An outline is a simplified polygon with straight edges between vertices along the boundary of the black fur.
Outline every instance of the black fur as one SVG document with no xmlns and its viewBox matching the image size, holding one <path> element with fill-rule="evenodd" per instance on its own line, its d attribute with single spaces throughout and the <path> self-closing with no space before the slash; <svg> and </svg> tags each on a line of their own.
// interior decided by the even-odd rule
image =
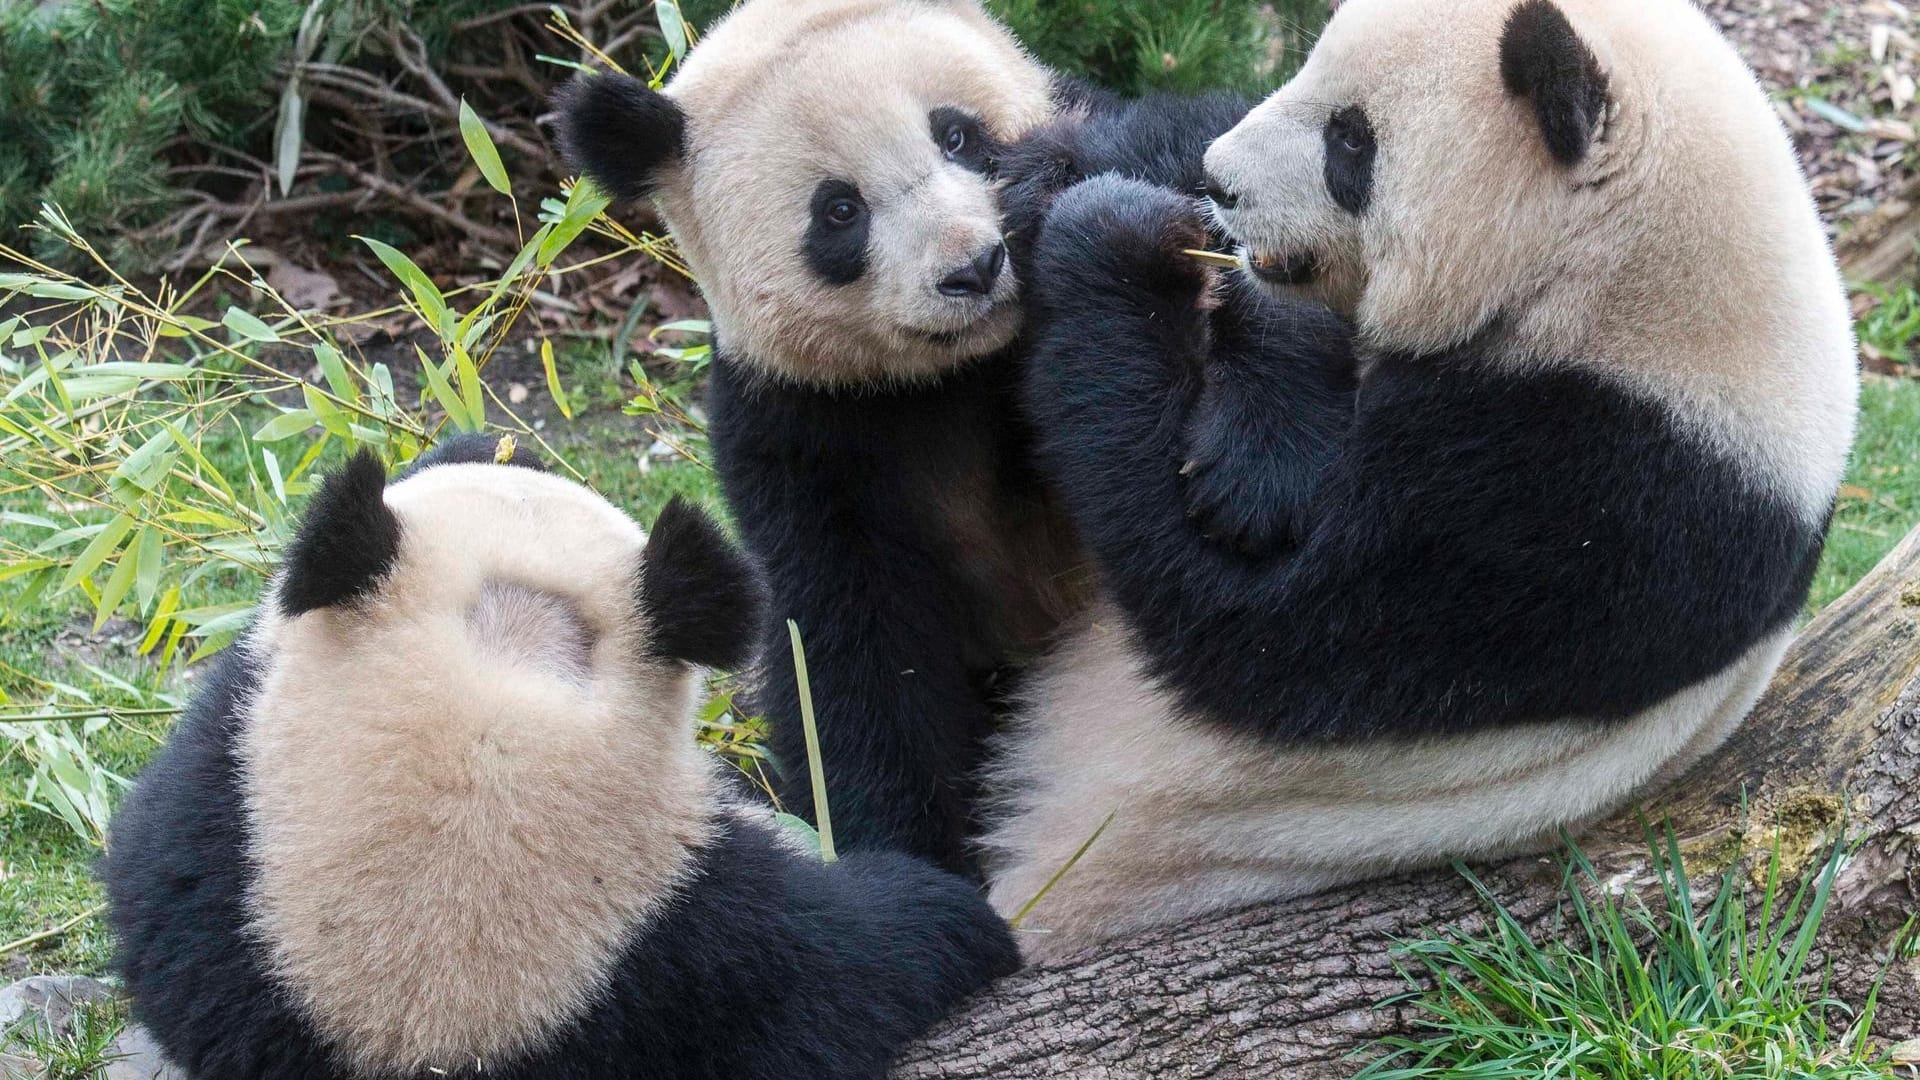
<svg viewBox="0 0 1920 1080">
<path fill-rule="evenodd" d="M 1027 399 L 1041 436 L 1039 452 L 1157 677 L 1199 715 L 1271 738 L 1335 741 L 1454 733 L 1557 718 L 1623 719 L 1718 671 L 1800 610 L 1824 533 L 1690 433 L 1665 405 L 1579 367 L 1504 364 L 1497 330 L 1444 355 L 1379 357 L 1347 410 L 1330 406 L 1346 385 L 1343 351 L 1324 314 L 1263 299 L 1203 310 L 1198 283 L 1164 274 L 1180 231 L 1199 228 L 1186 202 L 1142 185 L 1095 180 L 1060 199 L 1038 251 L 1039 336 Z M 1260 507 L 1290 539 L 1249 558 L 1187 517 L 1192 486 L 1181 474 L 1195 429 L 1223 432 L 1213 458 L 1235 471 L 1224 487 Z M 1249 417 L 1272 425 L 1264 439 L 1239 432 Z M 1304 446 L 1308 463 L 1286 460 Z"/>
<path fill-rule="evenodd" d="M 1364 109 L 1358 106 L 1350 106 L 1332 114 L 1325 128 L 1323 138 L 1325 149 L 1324 179 L 1330 195 L 1336 204 L 1351 214 L 1363 214 L 1370 202 L 1377 146 L 1370 120 Z"/>
<path fill-rule="evenodd" d="M 1021 267 L 1055 196 L 1087 177 L 1112 173 L 1152 183 L 1197 197 L 1205 193 L 1206 179 L 1202 163 L 1207 146 L 1243 119 L 1253 102 L 1242 95 L 1224 91 L 1195 96 L 1159 95 L 1129 100 L 1073 80 L 1061 79 L 1055 84 L 1062 115 L 1002 152 L 997 174 L 1008 184 L 1003 196 L 1009 242 Z"/>
<path fill-rule="evenodd" d="M 674 100 L 625 74 L 580 75 L 555 92 L 560 150 L 569 167 L 589 178 L 618 200 L 638 200 L 649 196 L 655 186 L 658 169 L 681 159 L 685 148 L 685 115 Z"/>
<path fill-rule="evenodd" d="M 385 469 L 373 452 L 362 450 L 338 473 L 325 479 L 314 497 L 303 524 L 286 553 L 278 597 L 280 608 L 288 617 L 353 601 L 373 591 L 398 557 L 401 529 L 397 517 L 384 505 Z"/>
<path fill-rule="evenodd" d="M 833 392 L 757 379 L 729 352 L 724 334 L 718 339 L 709 397 L 715 463 L 745 542 L 766 569 L 774 596 L 755 705 L 769 717 L 781 799 L 789 811 L 811 818 L 812 797 L 786 619 L 796 620 L 803 635 L 837 840 L 844 848 L 893 848 L 926 856 L 953 870 L 967 870 L 972 771 L 995 721 L 994 686 L 1004 666 L 1033 656 L 1054 624 L 1037 589 L 1069 567 L 1050 551 L 1070 552 L 1061 526 L 1030 466 L 1028 436 L 1017 417 L 1018 354 L 1008 353 L 953 373 L 937 384 L 882 392 Z M 998 583 L 967 572 L 979 559 L 1006 563 L 1022 573 Z M 973 550 L 980 544 L 1002 544 L 1008 552 Z"/>
<path fill-rule="evenodd" d="M 516 445 L 509 460 L 505 462 L 498 461 L 502 436 L 467 432 L 449 437 L 415 459 L 396 479 L 403 479 L 426 469 L 445 464 L 508 464 L 537 471 L 548 471 L 547 466 L 532 452 L 523 445 Z"/>
<path fill-rule="evenodd" d="M 1500 47 L 1501 74 L 1508 93 L 1531 101 L 1548 150 L 1562 166 L 1572 166 L 1584 159 L 1607 106 L 1608 76 L 1562 11 L 1550 0 L 1522 0 L 1506 20 Z"/>
<path fill-rule="evenodd" d="M 880 1080 L 893 1053 L 969 994 L 1018 965 L 1011 934 L 967 883 L 907 857 L 883 852 L 850 854 L 833 867 L 793 852 L 766 825 L 722 817 L 715 842 L 698 852 L 695 871 L 658 920 L 633 937 L 585 1017 L 536 1052 L 491 1066 L 471 1080 L 792 1080 Z M 246 701 L 259 687 L 261 658 L 235 647 L 213 662 L 188 710 L 114 819 L 110 852 L 102 866 L 119 947 L 115 963 L 133 1002 L 134 1016 L 148 1027 L 170 1060 L 198 1080 L 426 1080 L 351 1074 L 337 1065 L 292 997 L 269 973 L 267 947 L 248 931 L 249 829 L 237 746 Z M 678 552 L 708 548 L 717 537 L 680 513 L 659 527 Z M 515 933 L 517 927 L 473 927 L 473 933 Z"/>
<path fill-rule="evenodd" d="M 871 217 L 856 185 L 843 180 L 829 179 L 818 183 L 811 199 L 809 227 L 802 246 L 809 266 L 828 284 L 839 286 L 851 284 L 864 276 L 867 268 Z M 856 213 L 850 220 L 837 220 L 833 217 L 834 207 L 852 204 Z"/>
<path fill-rule="evenodd" d="M 649 631 L 649 643 L 656 655 L 714 668 L 737 669 L 750 661 L 758 628 L 765 622 L 767 602 L 764 587 L 754 567 L 703 511 L 675 496 L 658 515 L 643 553 L 639 605 Z"/>
</svg>

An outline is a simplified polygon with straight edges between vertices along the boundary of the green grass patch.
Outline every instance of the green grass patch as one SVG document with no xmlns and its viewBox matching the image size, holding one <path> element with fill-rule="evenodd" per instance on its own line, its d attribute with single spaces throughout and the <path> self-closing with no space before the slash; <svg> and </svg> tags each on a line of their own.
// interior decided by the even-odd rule
<svg viewBox="0 0 1920 1080">
<path fill-rule="evenodd" d="M 1750 896 L 1744 864 L 1726 869 L 1705 905 L 1696 904 L 1677 841 L 1670 835 L 1652 842 L 1653 895 L 1617 895 L 1576 848 L 1572 852 L 1558 931 L 1542 943 L 1463 868 L 1488 907 L 1490 926 L 1407 943 L 1401 950 L 1402 969 L 1414 991 L 1401 1001 L 1414 1012 L 1414 1034 L 1383 1041 L 1357 1080 L 1424 1080 L 1430 1078 L 1616 1080 L 1870 1080 L 1897 1075 L 1867 1041 L 1879 988 L 1856 1008 L 1829 998 L 1808 960 L 1845 853 L 1839 847 L 1797 883 L 1784 876 L 1776 848 L 1758 896 Z"/>
<path fill-rule="evenodd" d="M 128 1009 L 121 1001 L 75 1003 L 71 1020 L 64 1030 L 56 1033 L 30 1021 L 21 1023 L 14 1031 L 0 1034 L 0 1049 L 25 1056 L 39 1063 L 45 1071 L 37 1075 L 40 1080 L 99 1080 L 117 1058 L 112 1043 L 128 1023 Z"/>
<path fill-rule="evenodd" d="M 1824 607 L 1872 569 L 1920 520 L 1920 380 L 1868 376 L 1863 382 L 1859 429 L 1846 480 L 1839 497 L 1824 557 L 1815 578 L 1808 606 L 1809 613 Z"/>
</svg>

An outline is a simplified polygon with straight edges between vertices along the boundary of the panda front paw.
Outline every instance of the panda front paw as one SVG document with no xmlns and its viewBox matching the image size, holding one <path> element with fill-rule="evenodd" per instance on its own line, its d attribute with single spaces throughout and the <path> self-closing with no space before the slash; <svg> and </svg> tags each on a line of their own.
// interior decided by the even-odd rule
<svg viewBox="0 0 1920 1080">
<path fill-rule="evenodd" d="M 1067 290 L 1103 290 L 1123 295 L 1141 289 L 1198 310 L 1214 286 L 1214 270 L 1184 252 L 1209 246 L 1207 227 L 1196 202 L 1169 189 L 1106 174 L 1079 183 L 1058 197 L 1048 214 L 1039 242 L 1036 277 L 1041 290 L 1063 296 Z"/>
<path fill-rule="evenodd" d="M 1294 447 L 1275 423 L 1280 419 L 1234 384 L 1220 379 L 1225 372 L 1212 370 L 1185 430 L 1186 457 L 1181 467 L 1188 519 L 1210 540 L 1254 558 L 1290 550 L 1303 533 L 1317 462 Z"/>
</svg>

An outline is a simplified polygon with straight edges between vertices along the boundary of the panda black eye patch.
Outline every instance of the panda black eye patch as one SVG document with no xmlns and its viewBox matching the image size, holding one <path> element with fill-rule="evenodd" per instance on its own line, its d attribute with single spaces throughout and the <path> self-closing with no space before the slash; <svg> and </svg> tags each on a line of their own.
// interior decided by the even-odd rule
<svg viewBox="0 0 1920 1080">
<path fill-rule="evenodd" d="M 1370 201 L 1377 145 L 1370 121 L 1364 109 L 1356 105 L 1335 112 L 1329 117 L 1324 132 L 1325 156 L 1325 184 L 1336 205 L 1357 216 L 1365 211 Z"/>
<path fill-rule="evenodd" d="M 974 171 L 989 175 L 993 173 L 1003 148 L 987 131 L 977 116 L 958 108 L 942 107 L 929 112 L 930 134 L 935 144 L 947 159 Z"/>
<path fill-rule="evenodd" d="M 870 220 L 867 206 L 856 185 L 844 180 L 827 179 L 817 185 L 811 198 L 809 226 L 804 241 L 804 253 L 810 267 L 827 283 L 838 286 L 850 284 L 862 277 L 866 269 Z"/>
</svg>

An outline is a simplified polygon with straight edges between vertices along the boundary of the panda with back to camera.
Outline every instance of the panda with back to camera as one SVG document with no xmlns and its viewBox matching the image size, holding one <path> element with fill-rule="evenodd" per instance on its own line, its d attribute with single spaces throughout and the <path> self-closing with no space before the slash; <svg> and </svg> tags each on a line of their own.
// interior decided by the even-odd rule
<svg viewBox="0 0 1920 1080">
<path fill-rule="evenodd" d="M 1205 145 L 1240 119 L 1249 103 L 1231 95 L 1127 101 L 1061 79 L 1033 60 L 975 0 L 748 0 L 704 35 L 661 92 L 626 76 L 598 75 L 571 83 L 559 97 L 559 143 L 568 161 L 619 198 L 653 198 L 710 305 L 716 338 L 709 403 L 715 464 L 750 551 L 767 567 L 774 601 L 756 706 L 770 718 L 783 806 L 811 818 L 812 798 L 785 618 L 803 631 L 837 838 L 848 847 L 897 847 L 969 873 L 974 777 L 984 739 L 997 724 L 1002 675 L 1041 654 L 1085 596 L 1083 557 L 1031 464 L 1031 435 L 1018 415 L 1025 250 L 1052 195 L 1083 176 L 1109 169 L 1197 194 Z"/>
<path fill-rule="evenodd" d="M 1116 178 L 1090 180 L 1058 199 L 1035 254 L 1036 346 L 1026 393 L 1043 462 L 1097 567 L 1105 604 L 1036 674 L 991 786 L 998 808 L 986 841 L 993 902 L 1007 912 L 1034 894 L 1112 812 L 1112 825 L 1030 916 L 1029 952 L 1058 955 L 1105 936 L 1434 862 L 1539 849 L 1711 751 L 1740 723 L 1774 671 L 1808 592 L 1853 431 L 1857 380 L 1845 291 L 1775 111 L 1730 46 L 1688 0 L 1346 0 L 1299 74 L 1207 151 L 1211 216 L 1243 248 L 1249 271 L 1223 280 L 1180 252 L 1205 242 L 1209 221 L 1192 201 Z M 1341 333 L 1324 310 L 1284 297 L 1304 289 L 1353 318 L 1358 393 L 1323 344 Z"/>
<path fill-rule="evenodd" d="M 691 729 L 704 667 L 740 664 L 762 601 L 750 567 L 702 513 L 676 502 L 661 513 L 651 536 L 588 489 L 544 471 L 493 462 L 493 440 L 477 437 L 446 445 L 389 486 L 377 459 L 364 453 L 321 487 L 248 635 L 214 663 L 182 720 L 114 819 L 104 873 L 132 1013 L 192 1080 L 412 1080 L 445 1076 L 538 1080 L 879 1080 L 897 1048 L 1017 960 L 1008 931 L 968 883 L 901 854 L 862 851 L 829 866 L 795 849 L 766 812 L 733 805 Z"/>
</svg>

